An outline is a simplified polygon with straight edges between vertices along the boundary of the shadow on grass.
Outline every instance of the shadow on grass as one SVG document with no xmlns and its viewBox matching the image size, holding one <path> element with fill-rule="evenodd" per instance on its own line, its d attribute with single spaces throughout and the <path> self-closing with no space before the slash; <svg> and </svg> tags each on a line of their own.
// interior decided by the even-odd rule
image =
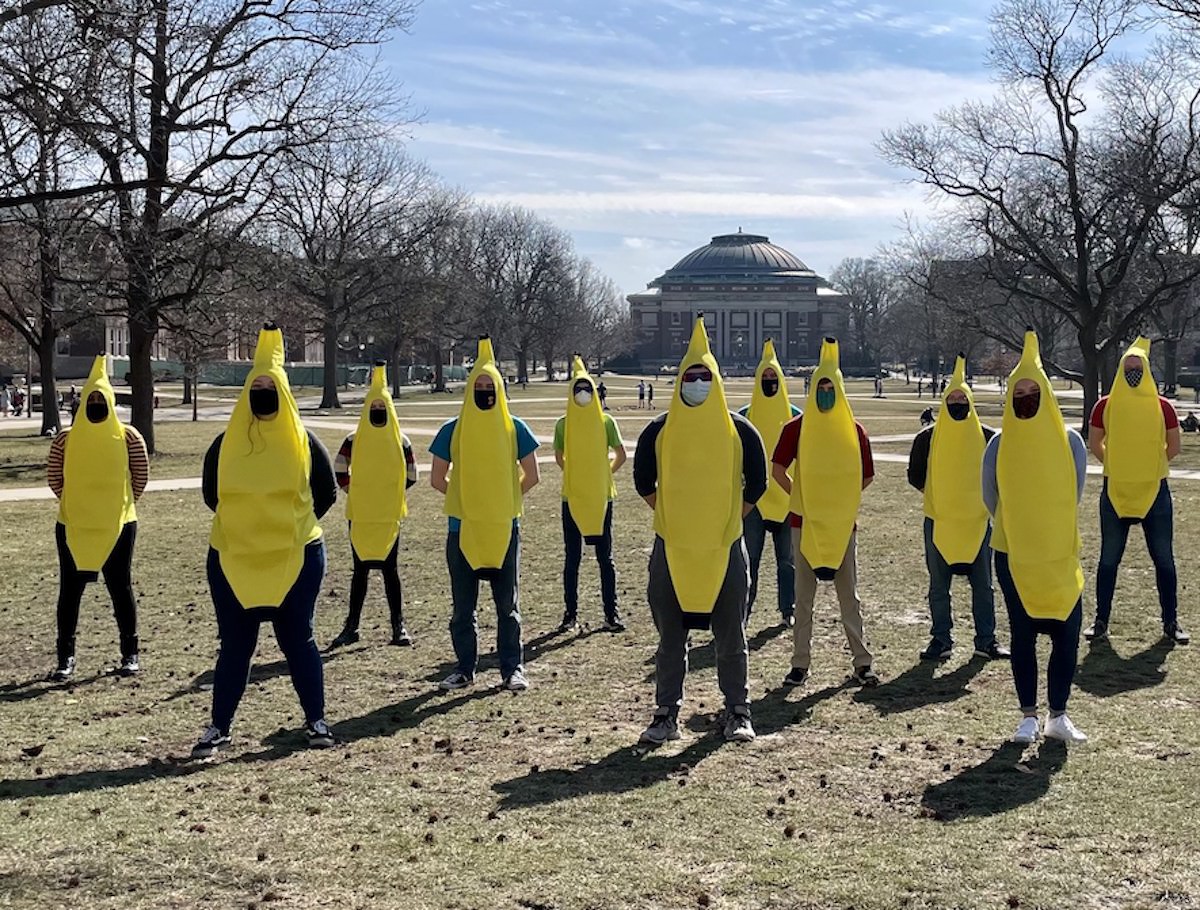
<svg viewBox="0 0 1200 910">
<path fill-rule="evenodd" d="M 688 673 L 712 669 L 716 664 L 715 641 L 710 637 L 705 643 L 689 647 L 688 654 Z M 757 652 L 769 642 L 791 629 L 781 623 L 766 627 L 747 639 L 748 652 Z M 653 682 L 655 678 L 653 667 L 656 658 L 653 654 L 644 662 L 652 668 L 645 677 L 645 682 Z"/>
<path fill-rule="evenodd" d="M 211 669 L 198 674 L 190 683 L 163 699 L 164 703 L 202 692 L 210 692 L 214 683 L 216 669 Z M 251 683 L 261 682 L 289 674 L 287 659 L 280 659 L 266 664 L 252 664 L 249 677 Z M 322 663 L 328 663 L 342 657 L 349 652 L 345 649 L 331 652 L 325 651 L 320 652 Z"/>
<path fill-rule="evenodd" d="M 1107 638 L 1091 642 L 1079 667 L 1075 682 L 1080 689 L 1098 697 L 1110 697 L 1159 685 L 1167 679 L 1167 672 L 1162 665 L 1172 649 L 1172 643 L 1161 639 L 1154 644 L 1127 658 L 1122 657 L 1116 653 Z"/>
<path fill-rule="evenodd" d="M 882 715 L 889 715 L 918 709 L 924 706 L 951 702 L 970 694 L 966 686 L 983 668 L 986 662 L 983 658 L 974 657 L 951 672 L 938 676 L 934 675 L 938 664 L 931 661 L 920 661 L 899 675 L 881 684 L 874 689 L 864 688 L 852 696 L 854 701 L 872 706 Z"/>
<path fill-rule="evenodd" d="M 574 769 L 531 770 L 522 776 L 496 783 L 492 789 L 501 795 L 501 808 L 510 809 L 545 805 L 580 796 L 625 793 L 651 786 L 684 774 L 725 745 L 719 725 L 719 715 L 695 715 L 683 725 L 703 734 L 681 752 L 667 754 L 658 749 L 637 745 L 624 746 L 595 761 Z M 846 687 L 845 683 L 812 692 L 795 701 L 789 699 L 792 689 L 775 690 L 751 705 L 754 726 L 759 736 L 776 733 L 790 725 L 807 719 L 815 705 L 835 695 Z"/>
<path fill-rule="evenodd" d="M 37 698 L 48 693 L 59 692 L 91 685 L 104 679 L 110 679 L 118 675 L 113 671 L 107 671 L 83 678 L 77 677 L 65 682 L 58 682 L 49 679 L 47 675 L 41 675 L 24 681 L 11 683 L 0 686 L 0 704 L 9 703 L 17 703 Z"/>
<path fill-rule="evenodd" d="M 549 631 L 523 643 L 523 666 L 526 666 L 547 655 L 571 646 L 584 639 L 599 635 L 608 636 L 614 634 L 598 629 L 589 629 L 572 632 Z M 457 661 L 451 657 L 421 679 L 433 683 L 439 682 L 458 667 Z M 477 661 L 476 676 L 487 671 L 500 668 L 498 652 L 493 650 L 486 653 L 480 653 Z"/>
<path fill-rule="evenodd" d="M 1067 748 L 1061 741 L 1044 741 L 1036 757 L 1022 762 L 1024 745 L 1008 742 L 1001 745 L 981 764 L 968 768 L 946 781 L 930 785 L 922 796 L 922 806 L 931 811 L 936 820 L 951 821 L 966 818 L 991 816 L 1010 811 L 1033 802 L 1045 795 L 1049 788 L 1053 775 L 1062 769 L 1067 759 Z"/>
</svg>

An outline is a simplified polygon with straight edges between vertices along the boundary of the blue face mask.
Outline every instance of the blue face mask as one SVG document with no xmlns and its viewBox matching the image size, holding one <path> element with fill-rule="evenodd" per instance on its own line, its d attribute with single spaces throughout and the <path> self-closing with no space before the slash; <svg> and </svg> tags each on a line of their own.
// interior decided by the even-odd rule
<svg viewBox="0 0 1200 910">
<path fill-rule="evenodd" d="M 710 394 L 712 382 L 704 380 L 696 380 L 683 383 L 681 390 L 681 396 L 685 404 L 692 406 L 696 406 L 702 404 Z"/>
<path fill-rule="evenodd" d="M 831 410 L 836 402 L 836 390 L 824 390 L 818 389 L 816 392 L 816 401 L 819 411 L 826 412 Z"/>
</svg>

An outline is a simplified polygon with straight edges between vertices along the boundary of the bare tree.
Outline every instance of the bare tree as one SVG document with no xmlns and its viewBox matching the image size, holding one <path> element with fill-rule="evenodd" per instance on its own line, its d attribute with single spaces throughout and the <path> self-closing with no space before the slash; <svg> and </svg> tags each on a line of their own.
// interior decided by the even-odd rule
<svg viewBox="0 0 1200 910">
<path fill-rule="evenodd" d="M 855 346 L 855 355 L 860 366 L 878 366 L 883 318 L 894 296 L 893 279 L 877 259 L 845 258 L 835 268 L 829 278 L 831 285 L 848 297 L 852 332 Z"/>
</svg>

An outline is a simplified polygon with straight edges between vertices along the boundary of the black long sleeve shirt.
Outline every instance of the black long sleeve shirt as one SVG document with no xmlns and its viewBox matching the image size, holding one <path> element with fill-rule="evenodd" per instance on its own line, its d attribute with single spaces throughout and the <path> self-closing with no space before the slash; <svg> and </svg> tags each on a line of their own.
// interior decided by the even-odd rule
<svg viewBox="0 0 1200 910">
<path fill-rule="evenodd" d="M 914 439 L 907 468 L 907 478 L 910 485 L 919 490 L 923 491 L 927 482 L 929 457 L 934 424 L 920 431 Z M 985 444 L 997 433 L 992 427 L 982 426 Z M 947 416 L 943 419 L 952 419 Z"/>
<path fill-rule="evenodd" d="M 762 440 L 758 432 L 748 419 L 731 411 L 731 415 L 743 449 L 743 501 L 752 504 L 757 502 L 766 491 L 768 481 L 766 456 Z M 656 492 L 658 483 L 658 471 L 656 441 L 667 419 L 665 412 L 648 424 L 639 437 L 634 456 L 633 475 L 636 491 L 644 497 Z"/>
<path fill-rule="evenodd" d="M 336 500 L 337 486 L 332 460 L 325 446 L 310 430 L 308 436 L 311 460 L 310 486 L 315 514 L 319 520 L 330 509 Z M 218 503 L 218 468 L 221 445 L 225 434 L 221 433 L 215 438 L 204 458 L 202 477 L 202 493 L 206 505 L 215 513 Z"/>
</svg>

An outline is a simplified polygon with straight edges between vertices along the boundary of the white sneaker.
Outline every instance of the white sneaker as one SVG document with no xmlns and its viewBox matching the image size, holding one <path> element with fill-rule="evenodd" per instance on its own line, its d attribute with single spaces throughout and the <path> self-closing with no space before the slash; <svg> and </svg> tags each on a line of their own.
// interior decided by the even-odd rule
<svg viewBox="0 0 1200 910">
<path fill-rule="evenodd" d="M 1038 740 L 1041 734 L 1039 720 L 1035 717 L 1031 717 L 1027 716 L 1023 717 L 1017 729 L 1012 738 L 1013 743 L 1032 743 Z"/>
<path fill-rule="evenodd" d="M 1060 715 L 1048 717 L 1045 729 L 1045 736 L 1050 739 L 1054 739 L 1069 743 L 1086 743 L 1089 737 L 1077 728 L 1065 713 Z"/>
</svg>

